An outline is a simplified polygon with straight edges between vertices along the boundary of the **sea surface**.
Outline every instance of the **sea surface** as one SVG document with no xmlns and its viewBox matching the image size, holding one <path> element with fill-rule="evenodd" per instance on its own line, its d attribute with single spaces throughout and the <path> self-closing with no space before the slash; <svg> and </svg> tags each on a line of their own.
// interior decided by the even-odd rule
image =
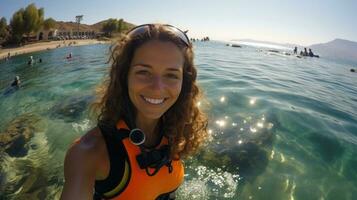
<svg viewBox="0 0 357 200">
<path fill-rule="evenodd" d="M 332 200 L 357 199 L 357 74 L 349 71 L 353 66 L 325 58 L 301 58 L 291 55 L 285 55 L 280 48 L 278 53 L 268 51 L 268 48 L 247 46 L 236 48 L 229 46 L 222 42 L 194 42 L 195 60 L 198 71 L 198 82 L 207 97 L 198 104 L 208 113 L 210 138 L 203 151 L 195 157 L 185 160 L 185 181 L 177 192 L 177 200 L 197 199 L 212 200 L 216 199 Z M 95 124 L 89 117 L 88 107 L 94 98 L 94 89 L 103 79 L 108 70 L 108 45 L 100 44 L 76 47 L 69 47 L 17 56 L 8 61 L 0 61 L 0 199 L 59 199 L 63 184 L 63 162 L 66 151 L 73 140 L 81 136 Z M 11 89 L 9 85 L 15 76 L 20 76 L 21 84 L 20 89 Z M 36 61 L 41 57 L 43 62 L 28 66 L 27 61 L 31 54 Z M 71 51 L 74 58 L 65 59 Z"/>
</svg>

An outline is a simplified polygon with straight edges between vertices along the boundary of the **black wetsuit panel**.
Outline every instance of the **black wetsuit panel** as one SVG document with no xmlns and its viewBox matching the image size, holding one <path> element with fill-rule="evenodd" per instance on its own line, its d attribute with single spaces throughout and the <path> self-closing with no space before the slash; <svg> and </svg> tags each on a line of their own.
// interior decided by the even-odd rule
<svg viewBox="0 0 357 200">
<path fill-rule="evenodd" d="M 94 199 L 98 199 L 103 198 L 103 194 L 112 190 L 119 185 L 122 179 L 124 173 L 125 167 L 125 160 L 128 160 L 128 158 L 124 145 L 122 141 L 123 138 L 126 134 L 121 133 L 122 131 L 119 132 L 116 128 L 98 124 L 98 128 L 99 127 L 104 138 L 109 156 L 110 164 L 110 170 L 109 174 L 107 178 L 103 180 L 95 180 L 95 192 Z"/>
</svg>

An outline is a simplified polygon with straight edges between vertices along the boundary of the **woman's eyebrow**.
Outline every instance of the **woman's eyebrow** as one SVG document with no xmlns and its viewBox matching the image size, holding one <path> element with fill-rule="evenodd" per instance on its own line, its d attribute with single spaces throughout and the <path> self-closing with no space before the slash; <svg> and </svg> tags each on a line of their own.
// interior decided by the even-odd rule
<svg viewBox="0 0 357 200">
<path fill-rule="evenodd" d="M 152 65 L 140 63 L 135 63 L 137 64 L 133 64 L 132 67 L 143 67 L 152 69 L 154 67 L 150 66 Z M 180 67 L 171 67 L 167 68 L 167 71 L 174 71 L 181 72 L 182 70 L 182 68 Z"/>
<path fill-rule="evenodd" d="M 174 71 L 181 72 L 181 67 L 179 68 L 169 68 L 166 70 L 170 71 Z"/>
<path fill-rule="evenodd" d="M 138 63 L 131 65 L 134 67 L 139 66 L 143 67 L 152 68 L 152 66 L 148 64 Z"/>
</svg>

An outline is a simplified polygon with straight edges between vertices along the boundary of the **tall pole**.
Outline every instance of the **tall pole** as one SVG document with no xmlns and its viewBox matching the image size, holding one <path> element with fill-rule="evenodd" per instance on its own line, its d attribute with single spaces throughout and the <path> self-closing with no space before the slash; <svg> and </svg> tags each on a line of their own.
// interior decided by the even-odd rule
<svg viewBox="0 0 357 200">
<path fill-rule="evenodd" d="M 77 37 L 79 37 L 79 28 L 80 22 L 83 18 L 83 15 L 77 15 L 76 17 L 76 21 L 78 26 L 77 31 Z"/>
</svg>

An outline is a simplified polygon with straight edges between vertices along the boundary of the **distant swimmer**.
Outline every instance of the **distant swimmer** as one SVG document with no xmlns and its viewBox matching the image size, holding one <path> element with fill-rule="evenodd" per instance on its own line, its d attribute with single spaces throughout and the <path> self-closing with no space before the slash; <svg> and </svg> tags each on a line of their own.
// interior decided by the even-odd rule
<svg viewBox="0 0 357 200">
<path fill-rule="evenodd" d="M 3 94 L 3 95 L 7 96 L 13 93 L 20 88 L 20 82 L 21 84 L 19 76 L 15 76 L 14 80 L 11 84 L 10 87 L 6 88 Z"/>
<path fill-rule="evenodd" d="M 21 82 L 19 76 L 15 76 L 14 80 L 11 84 L 12 87 L 19 87 Z"/>
<path fill-rule="evenodd" d="M 350 69 L 351 72 L 355 72 L 355 69 Z"/>
<path fill-rule="evenodd" d="M 40 57 L 38 61 L 40 63 L 42 63 L 42 59 Z"/>
<path fill-rule="evenodd" d="M 293 53 L 296 54 L 297 54 L 297 47 L 295 46 Z"/>
<path fill-rule="evenodd" d="M 314 55 L 311 49 L 309 49 L 309 55 L 310 57 L 314 57 Z"/>
<path fill-rule="evenodd" d="M 307 48 L 304 48 L 304 53 L 303 54 L 304 56 L 308 56 Z"/>
<path fill-rule="evenodd" d="M 65 58 L 70 59 L 72 58 L 72 52 Z"/>
<path fill-rule="evenodd" d="M 27 64 L 30 65 L 34 64 L 34 61 L 33 56 L 30 56 Z"/>
</svg>

